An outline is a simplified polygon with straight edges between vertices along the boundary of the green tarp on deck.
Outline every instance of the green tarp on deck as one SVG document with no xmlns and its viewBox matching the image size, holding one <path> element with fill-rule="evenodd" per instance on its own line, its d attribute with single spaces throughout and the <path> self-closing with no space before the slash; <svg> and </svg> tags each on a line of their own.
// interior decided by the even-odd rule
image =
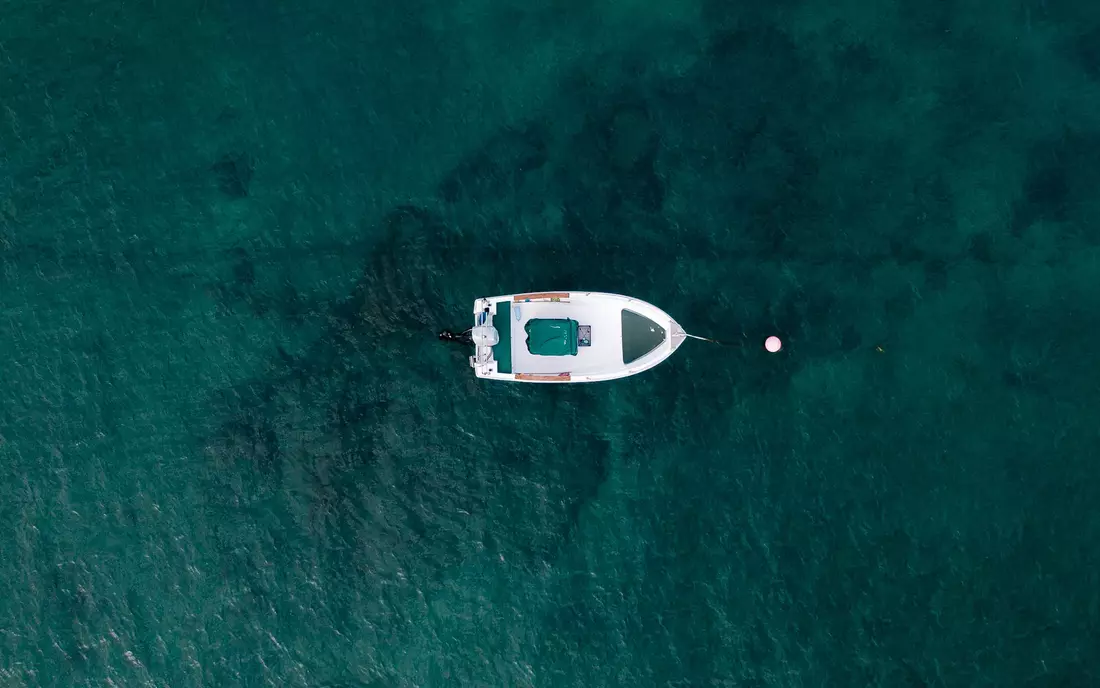
<svg viewBox="0 0 1100 688">
<path fill-rule="evenodd" d="M 578 350 L 578 322 L 570 319 L 531 319 L 525 326 L 528 350 L 534 355 L 553 356 L 576 355 Z"/>
</svg>

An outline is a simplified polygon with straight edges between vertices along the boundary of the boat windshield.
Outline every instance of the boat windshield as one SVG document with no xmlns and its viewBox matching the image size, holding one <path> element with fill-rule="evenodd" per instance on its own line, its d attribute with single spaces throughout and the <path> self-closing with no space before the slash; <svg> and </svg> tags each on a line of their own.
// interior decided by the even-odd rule
<svg viewBox="0 0 1100 688">
<path fill-rule="evenodd" d="M 652 351 L 665 341 L 666 335 L 665 329 L 648 318 L 630 310 L 622 309 L 622 346 L 623 362 L 628 365 L 641 358 Z"/>
</svg>

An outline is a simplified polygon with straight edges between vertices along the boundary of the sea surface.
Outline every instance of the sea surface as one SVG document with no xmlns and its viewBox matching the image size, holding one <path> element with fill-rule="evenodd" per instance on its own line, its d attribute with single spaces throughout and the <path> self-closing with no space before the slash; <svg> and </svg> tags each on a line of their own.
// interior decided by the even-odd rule
<svg viewBox="0 0 1100 688">
<path fill-rule="evenodd" d="M 836 0 L 451 0 L 263 2 L 259 0 L 0 0 L 0 686 L 84 686 L 979 687 L 1100 686 L 1100 4 L 1092 0 Z M 476 381 L 462 348 L 435 340 L 439 330 L 468 328 L 475 297 L 533 290 L 595 290 L 629 294 L 663 307 L 690 332 L 738 346 L 691 341 L 653 371 L 610 384 L 546 386 Z M 786 342 L 775 356 L 761 348 L 769 334 Z"/>
</svg>

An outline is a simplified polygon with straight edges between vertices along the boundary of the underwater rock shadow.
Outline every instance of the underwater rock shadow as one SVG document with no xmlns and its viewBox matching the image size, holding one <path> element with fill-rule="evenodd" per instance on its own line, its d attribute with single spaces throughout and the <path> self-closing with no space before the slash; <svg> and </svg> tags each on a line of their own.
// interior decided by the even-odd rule
<svg viewBox="0 0 1100 688">
<path fill-rule="evenodd" d="M 393 421 L 410 422 L 394 408 L 407 403 L 400 396 L 424 389 L 426 378 L 403 390 L 391 370 L 398 356 L 417 356 L 409 344 L 469 318 L 470 289 L 501 294 L 545 284 L 590 283 L 595 274 L 608 291 L 678 293 L 673 275 L 636 269 L 638 251 L 667 255 L 668 247 L 657 240 L 670 225 L 662 213 L 669 185 L 660 169 L 665 127 L 676 118 L 670 89 L 626 82 L 621 93 L 597 99 L 573 136 L 557 141 L 548 126 L 539 122 L 500 132 L 441 181 L 438 191 L 447 217 L 413 205 L 396 207 L 383 219 L 379 239 L 371 243 L 360 278 L 348 298 L 322 311 L 323 333 L 300 352 L 273 351 L 270 372 L 252 383 L 275 402 L 232 392 L 216 403 L 223 433 L 238 459 L 262 467 L 266 462 L 288 460 L 285 449 L 266 439 L 296 423 L 295 405 L 336 409 L 304 426 L 319 434 L 351 433 L 362 449 L 336 468 L 347 478 L 368 476 L 379 454 L 393 449 L 379 443 Z M 758 108 L 736 120 L 742 147 L 741 174 L 754 174 L 752 146 L 763 137 L 773 143 L 783 164 L 772 171 L 775 192 L 753 208 L 763 254 L 794 250 L 794 243 L 775 245 L 778 228 L 813 215 L 815 208 L 777 215 L 773 195 L 806 188 L 816 170 L 784 114 Z M 771 89 L 764 103 L 781 103 L 777 85 L 745 68 L 733 88 L 722 80 L 746 57 L 781 77 L 783 69 L 764 54 L 779 45 L 793 61 L 798 57 L 782 34 L 774 30 L 762 36 L 745 30 L 711 45 L 709 61 L 679 81 L 689 90 L 704 92 L 686 106 L 701 113 L 747 82 Z M 607 473 L 603 461 L 595 460 L 590 478 L 565 489 L 560 511 L 554 511 L 560 542 L 544 541 L 526 556 L 555 556 Z M 544 239 L 517 236 L 512 224 L 516 215 L 547 203 L 561 207 L 561 231 Z M 403 475 L 394 503 L 417 504 L 416 492 L 434 485 L 433 464 L 417 463 L 413 454 L 396 457 L 416 464 L 390 466 Z M 543 468 L 525 461 L 508 464 L 509 452 L 518 448 L 492 444 L 488 459 L 514 473 L 536 475 Z M 423 521 L 431 515 L 422 512 L 403 526 L 411 539 L 430 540 L 434 525 Z M 221 173 L 229 176 L 230 191 L 242 187 L 232 179 L 249 166 L 227 160 Z M 712 241 L 693 235 L 670 243 L 711 249 Z M 581 439 L 580 453 L 604 455 L 596 439 Z M 346 390 L 365 384 L 374 385 L 369 399 L 354 399 Z M 410 426 L 417 441 L 446 442 L 429 429 L 421 436 Z M 493 268 L 471 278 L 472 267 L 488 261 Z M 532 408 L 545 407 L 546 397 L 537 396 L 526 402 Z M 806 315 L 798 305 L 786 304 L 792 315 Z M 238 278 L 248 279 L 246 261 L 242 260 Z M 646 236 L 629 236 L 637 227 L 646 227 Z M 776 380 L 754 382 L 770 387 Z"/>
<path fill-rule="evenodd" d="M 365 260 L 362 276 L 351 295 L 322 314 L 323 333 L 298 353 L 275 346 L 265 375 L 220 392 L 211 402 L 217 420 L 204 442 L 211 460 L 217 464 L 209 491 L 215 503 L 230 503 L 242 496 L 240 489 L 257 491 L 280 500 L 290 476 L 305 483 L 296 491 L 308 493 L 311 516 L 338 541 L 361 542 L 363 522 L 364 499 L 382 500 L 395 522 L 373 539 L 423 561 L 420 574 L 433 579 L 460 559 L 468 543 L 457 540 L 448 516 L 458 506 L 472 512 L 484 509 L 485 496 L 469 485 L 457 491 L 448 483 L 458 456 L 445 456 L 465 446 L 463 437 L 449 437 L 444 429 L 458 421 L 463 395 L 486 393 L 471 387 L 428 391 L 435 384 L 428 373 L 410 369 L 411 376 L 398 375 L 399 357 L 416 356 L 421 347 L 443 346 L 434 339 L 437 330 L 469 319 L 469 293 L 452 294 L 483 245 L 475 236 L 452 232 L 435 213 L 413 206 L 401 206 L 387 215 L 382 224 L 383 235 Z M 604 463 L 586 455 L 581 460 L 596 470 L 595 478 L 574 483 L 592 471 L 564 471 L 567 479 L 551 536 L 537 529 L 526 538 L 496 536 L 512 554 L 525 558 L 553 556 L 573 530 L 584 501 L 592 497 L 607 472 Z M 502 469 L 517 476 L 509 489 L 544 481 L 546 466 L 522 461 Z M 354 549 L 334 554 L 333 567 L 368 575 L 362 556 L 373 562 L 375 546 L 356 554 Z M 497 462 L 506 463 L 504 444 L 490 442 L 479 471 Z M 425 494 L 444 501 L 440 509 L 424 509 Z M 233 474 L 248 475 L 245 488 L 234 487 Z M 247 273 L 247 258 L 237 255 L 243 271 Z M 511 249 L 498 249 L 495 253 L 507 256 Z"/>
<path fill-rule="evenodd" d="M 1013 208 L 1011 227 L 1013 235 L 1019 237 L 1033 224 L 1040 221 L 1061 224 L 1065 227 L 1080 221 L 1079 230 L 1093 225 L 1082 213 L 1093 205 L 1094 190 L 1100 183 L 1100 167 L 1095 163 L 1100 157 L 1100 131 L 1076 131 L 1068 128 L 1052 140 L 1035 145 L 1029 153 L 1027 174 L 1022 195 Z M 1092 242 L 1096 241 L 1100 234 L 1092 231 L 1086 238 Z"/>
<path fill-rule="evenodd" d="M 475 199 L 484 200 L 489 197 L 498 197 L 514 191 L 523 184 L 525 175 L 542 168 L 548 162 L 549 131 L 539 123 L 530 123 L 523 127 L 507 128 L 493 136 L 475 152 L 460 162 L 458 166 L 445 177 L 438 187 L 438 193 L 445 203 L 456 203 L 463 199 Z"/>
<path fill-rule="evenodd" d="M 248 197 L 255 169 L 255 159 L 249 154 L 245 152 L 233 152 L 222 155 L 210 168 L 214 175 L 219 189 L 223 194 L 232 199 L 239 199 Z"/>
</svg>

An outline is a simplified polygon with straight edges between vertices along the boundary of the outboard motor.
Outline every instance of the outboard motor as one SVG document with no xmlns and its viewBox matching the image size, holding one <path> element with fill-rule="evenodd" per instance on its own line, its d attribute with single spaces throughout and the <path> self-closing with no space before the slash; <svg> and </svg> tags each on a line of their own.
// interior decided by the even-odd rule
<svg viewBox="0 0 1100 688">
<path fill-rule="evenodd" d="M 499 333 L 496 328 L 491 325 L 481 325 L 473 328 L 470 335 L 473 343 L 478 347 L 492 347 L 499 343 Z"/>
</svg>

